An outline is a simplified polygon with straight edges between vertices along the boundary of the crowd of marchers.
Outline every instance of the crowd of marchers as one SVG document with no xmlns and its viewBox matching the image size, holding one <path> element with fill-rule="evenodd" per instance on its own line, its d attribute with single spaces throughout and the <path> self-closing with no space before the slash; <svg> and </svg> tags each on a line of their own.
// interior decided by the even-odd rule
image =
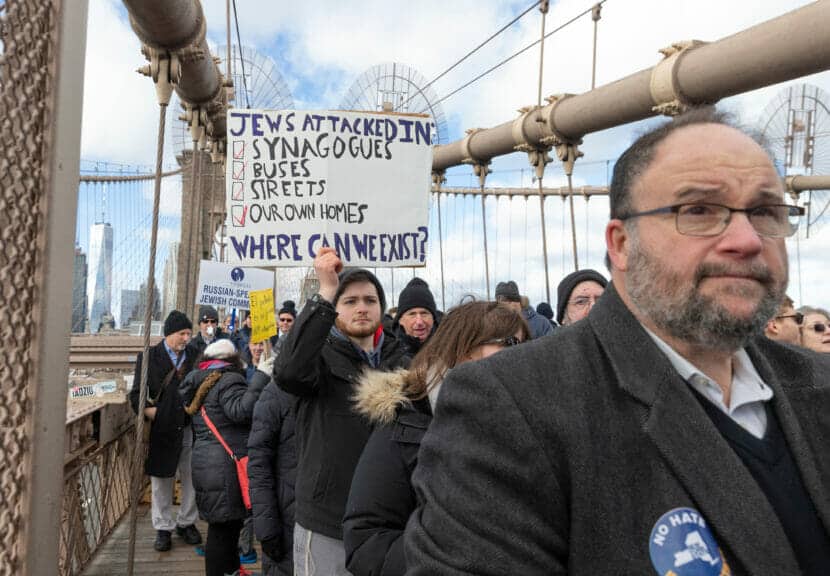
<svg viewBox="0 0 830 576">
<path fill-rule="evenodd" d="M 639 136 L 616 163 L 610 190 L 610 217 L 605 234 L 610 281 L 597 270 L 576 270 L 558 283 L 556 309 L 543 302 L 532 308 L 514 280 L 498 282 L 494 301 L 470 301 L 440 311 L 428 283 L 414 277 L 388 310 L 384 287 L 370 270 L 345 267 L 334 249 L 322 248 L 313 261 L 320 288 L 298 311 L 290 300 L 277 313 L 278 336 L 253 343 L 249 317 L 238 327 L 209 307 L 200 308 L 196 336 L 187 316 L 174 310 L 164 322 L 164 339 L 148 353 L 146 404 L 139 406 L 139 384 L 130 392 L 134 410 L 142 410 L 150 432 L 145 471 L 151 478 L 155 549 L 170 550 L 174 532 L 204 556 L 207 576 L 244 575 L 261 547 L 264 574 L 383 576 L 545 574 L 829 574 L 830 565 L 830 313 L 820 308 L 795 305 L 787 295 L 788 269 L 785 239 L 795 234 L 804 209 L 787 204 L 779 176 L 762 144 L 711 107 L 688 112 Z M 179 510 L 174 519 L 173 490 L 176 476 L 181 484 Z M 249 490 L 240 479 L 237 461 L 246 457 Z M 198 516 L 208 524 L 205 545 L 195 523 Z M 136 383 L 144 360 L 138 356 Z"/>
</svg>

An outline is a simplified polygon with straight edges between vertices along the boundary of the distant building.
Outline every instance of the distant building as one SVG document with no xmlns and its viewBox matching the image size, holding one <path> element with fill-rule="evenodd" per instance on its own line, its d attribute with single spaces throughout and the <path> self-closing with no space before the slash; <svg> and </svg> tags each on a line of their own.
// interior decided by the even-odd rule
<svg viewBox="0 0 830 576">
<path fill-rule="evenodd" d="M 76 246 L 75 250 L 73 270 L 72 303 L 71 333 L 82 333 L 86 331 L 87 327 L 87 257 L 80 247 Z"/>
<path fill-rule="evenodd" d="M 90 332 L 97 332 L 105 314 L 109 316 L 109 322 L 112 318 L 111 309 L 112 287 L 113 227 L 108 223 L 96 223 L 91 226 L 89 241 L 89 254 L 87 284 L 87 292 L 89 315 L 89 324 Z"/>
<path fill-rule="evenodd" d="M 179 242 L 174 241 L 169 243 L 168 248 L 168 253 L 164 267 L 162 284 L 163 298 L 162 308 L 163 312 L 162 316 L 166 318 L 169 313 L 176 308 L 177 286 Z"/>
<path fill-rule="evenodd" d="M 119 327 L 124 328 L 128 326 L 134 321 L 144 320 L 134 315 L 139 304 L 140 294 L 140 290 L 122 289 L 120 299 L 120 322 Z"/>
<path fill-rule="evenodd" d="M 137 323 L 143 323 L 147 304 L 146 302 L 148 293 L 146 282 L 143 282 L 138 291 L 138 297 L 136 305 L 133 310 L 132 317 Z M 161 320 L 161 302 L 160 293 L 158 287 L 154 285 L 154 295 L 151 319 L 156 321 Z"/>
</svg>

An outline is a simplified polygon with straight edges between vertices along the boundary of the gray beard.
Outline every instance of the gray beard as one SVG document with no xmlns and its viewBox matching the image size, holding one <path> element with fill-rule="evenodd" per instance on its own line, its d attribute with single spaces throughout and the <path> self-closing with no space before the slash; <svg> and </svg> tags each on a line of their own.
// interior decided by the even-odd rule
<svg viewBox="0 0 830 576">
<path fill-rule="evenodd" d="M 766 324 L 775 314 L 785 294 L 787 281 L 777 283 L 767 267 L 761 264 L 701 264 L 696 271 L 690 286 L 675 274 L 667 270 L 642 248 L 638 240 L 634 239 L 626 273 L 626 288 L 631 299 L 641 312 L 659 328 L 679 340 L 700 348 L 736 351 L 744 347 L 751 337 L 762 334 Z M 748 318 L 736 317 L 714 299 L 699 292 L 699 284 L 707 276 L 737 271 L 750 275 L 762 284 L 765 291 L 754 313 Z M 741 295 L 741 287 L 736 285 L 734 294 Z M 747 298 L 755 294 L 745 294 Z"/>
</svg>

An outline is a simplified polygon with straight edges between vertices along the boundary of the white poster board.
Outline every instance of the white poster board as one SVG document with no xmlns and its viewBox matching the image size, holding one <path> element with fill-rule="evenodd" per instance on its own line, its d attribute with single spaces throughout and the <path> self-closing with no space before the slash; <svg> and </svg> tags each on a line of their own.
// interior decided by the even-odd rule
<svg viewBox="0 0 830 576">
<path fill-rule="evenodd" d="M 434 123 L 429 116 L 363 112 L 327 111 L 228 110 L 228 150 L 226 182 L 228 261 L 236 264 L 275 266 L 309 266 L 321 246 L 333 246 L 346 265 L 377 266 L 424 266 L 426 257 Z"/>
<path fill-rule="evenodd" d="M 209 305 L 214 307 L 235 308 L 242 310 L 250 310 L 249 291 L 269 289 L 273 288 L 274 275 L 272 271 L 253 268 L 245 268 L 231 264 L 213 261 L 201 260 L 196 301 L 197 305 Z"/>
</svg>

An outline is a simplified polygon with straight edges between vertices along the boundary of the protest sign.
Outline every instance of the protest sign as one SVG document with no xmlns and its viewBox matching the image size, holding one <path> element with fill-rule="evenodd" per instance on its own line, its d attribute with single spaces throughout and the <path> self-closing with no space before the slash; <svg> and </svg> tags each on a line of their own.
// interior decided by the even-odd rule
<svg viewBox="0 0 830 576">
<path fill-rule="evenodd" d="M 309 266 L 320 247 L 331 246 L 347 265 L 380 266 L 417 266 L 425 264 L 428 235 L 428 216 L 434 122 L 426 115 L 333 111 L 228 110 L 227 192 L 228 261 L 240 264 L 276 266 Z"/>
<path fill-rule="evenodd" d="M 245 310 L 250 310 L 249 293 L 253 290 L 260 290 L 273 287 L 273 273 L 268 270 L 262 270 L 254 268 L 244 268 L 234 265 L 220 262 L 201 260 L 200 267 L 196 304 Z"/>
<path fill-rule="evenodd" d="M 250 292 L 252 331 L 250 341 L 254 343 L 263 341 L 277 334 L 273 290 L 269 289 L 254 291 Z"/>
</svg>

